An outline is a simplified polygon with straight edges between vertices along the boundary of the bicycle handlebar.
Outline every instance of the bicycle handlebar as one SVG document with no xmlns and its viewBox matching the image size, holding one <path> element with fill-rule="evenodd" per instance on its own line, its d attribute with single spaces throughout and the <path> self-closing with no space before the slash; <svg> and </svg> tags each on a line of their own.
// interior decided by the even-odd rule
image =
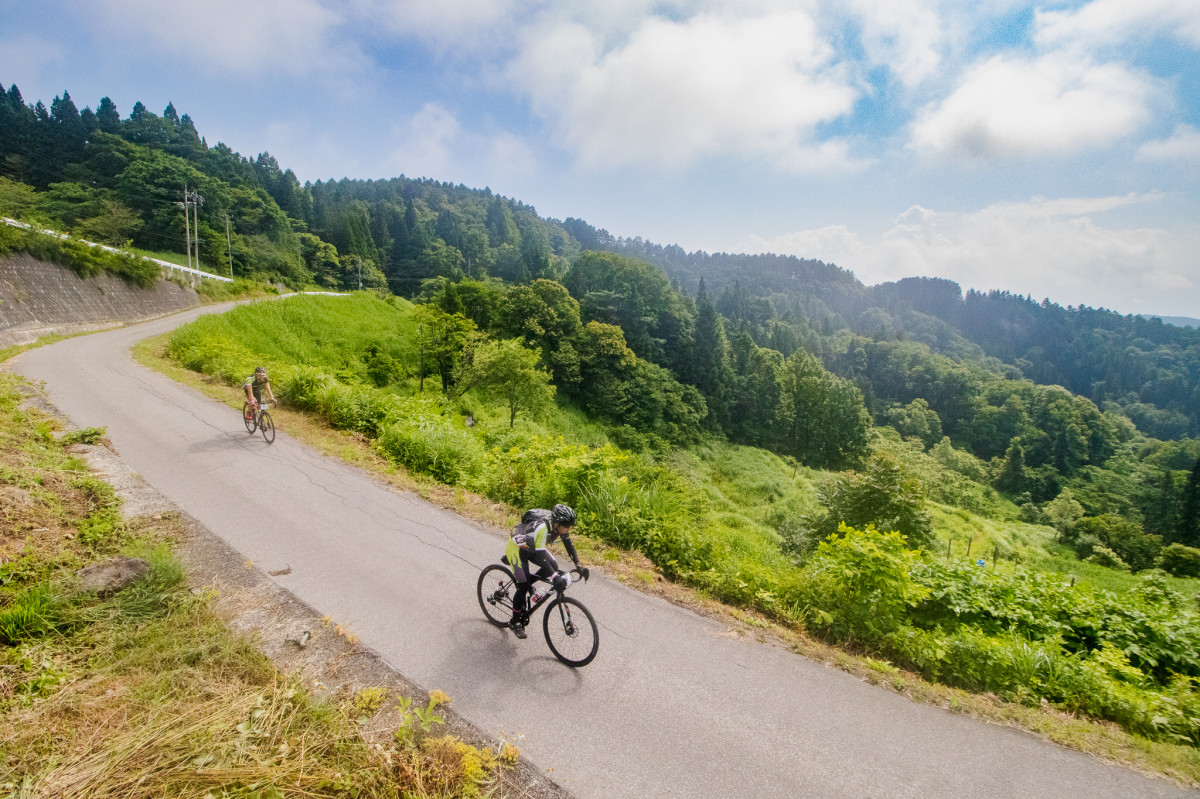
<svg viewBox="0 0 1200 799">
<path fill-rule="evenodd" d="M 580 568 L 574 568 L 565 573 L 582 577 L 585 583 L 591 575 L 586 569 Z M 544 577 L 537 575 L 533 575 L 534 582 L 543 582 L 550 586 L 550 590 L 554 590 L 554 576 L 548 577 Z M 576 578 L 571 580 L 572 583 L 577 582 Z"/>
</svg>

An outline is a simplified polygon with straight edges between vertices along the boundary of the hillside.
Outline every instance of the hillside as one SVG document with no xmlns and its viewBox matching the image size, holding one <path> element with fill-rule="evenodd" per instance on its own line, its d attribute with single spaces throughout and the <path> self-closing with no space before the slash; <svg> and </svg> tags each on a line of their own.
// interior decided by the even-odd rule
<svg viewBox="0 0 1200 799">
<path fill-rule="evenodd" d="M 654 263 L 691 298 L 702 280 L 732 332 L 744 323 L 755 344 L 789 355 L 798 345 L 820 355 L 826 368 L 859 382 L 870 399 L 870 378 L 839 365 L 840 331 L 875 341 L 915 341 L 956 360 L 975 363 L 988 371 L 1061 386 L 1130 417 L 1144 433 L 1163 440 L 1200 433 L 1200 330 L 1158 321 L 997 292 L 967 292 L 949 281 L 916 277 L 870 288 L 839 266 L 794 257 L 694 252 L 632 238 L 619 238 L 577 219 L 542 219 L 532 207 L 483 189 L 401 177 L 374 181 L 346 180 L 303 184 L 267 152 L 247 159 L 221 143 L 209 148 L 189 117 L 169 105 L 160 118 L 138 103 L 125 120 L 108 99 L 80 112 L 66 92 L 49 105 L 27 105 L 14 85 L 0 100 L 0 173 L 9 179 L 0 188 L 0 211 L 27 214 L 116 243 L 128 241 L 146 250 L 182 252 L 189 230 L 203 262 L 242 276 L 268 275 L 294 286 L 309 284 L 332 288 L 385 287 L 402 296 L 415 297 L 425 280 L 495 277 L 511 284 L 561 276 L 583 250 L 603 250 Z M 185 193 L 202 204 L 187 206 L 198 222 L 198 234 L 183 219 Z M 900 399 L 875 391 L 886 403 Z M 877 418 L 887 408 L 871 406 Z"/>
<path fill-rule="evenodd" d="M 349 298 L 309 297 L 244 305 L 225 314 L 205 316 L 173 333 L 165 352 L 179 364 L 236 386 L 250 363 L 265 363 L 284 402 L 370 446 L 387 465 L 488 507 L 541 507 L 562 500 L 575 507 L 586 540 L 644 554 L 662 575 L 708 596 L 887 661 L 873 661 L 885 675 L 898 665 L 934 681 L 1037 706 L 1042 698 L 1060 708 L 1115 722 L 1138 736 L 1194 748 L 1200 715 L 1193 679 L 1197 672 L 1196 579 L 1171 578 L 1151 566 L 1200 575 L 1200 551 L 1168 546 L 1111 516 L 1088 517 L 1069 491 L 1047 505 L 1042 524 L 990 487 L 987 468 L 942 440 L 928 451 L 887 429 L 872 432 L 866 460 L 856 472 L 804 468 L 789 458 L 710 437 L 689 445 L 633 453 L 653 433 L 631 431 L 633 420 L 580 412 L 578 400 L 555 405 L 547 397 L 514 406 L 511 386 L 546 385 L 534 351 L 503 339 L 479 339 L 446 349 L 467 351 L 446 382 L 435 349 L 455 317 L 435 307 L 356 293 Z M 588 384 L 621 395 L 625 371 L 594 374 Z M 1077 559 L 1068 542 L 1091 549 L 1087 561 Z M 818 372 L 805 369 L 801 382 L 818 380 Z"/>
<path fill-rule="evenodd" d="M 844 268 L 816 261 L 769 255 L 706 254 L 614 236 L 577 219 L 543 219 L 530 206 L 483 189 L 405 178 L 301 183 L 266 152 L 247 159 L 220 143 L 210 148 L 189 117 L 169 105 L 159 117 L 138 103 L 124 120 L 107 98 L 80 112 L 66 93 L 49 105 L 27 105 L 14 85 L 0 101 L 0 211 L 146 249 L 182 251 L 190 232 L 202 263 L 228 262 L 238 277 L 266 277 L 296 286 L 368 288 L 420 300 L 430 338 L 422 368 L 452 393 L 471 335 L 516 340 L 534 353 L 563 401 L 615 429 L 615 441 L 637 450 L 658 452 L 715 437 L 759 447 L 817 468 L 862 467 L 874 426 L 887 426 L 931 453 L 937 447 L 964 472 L 1014 498 L 1032 520 L 1044 520 L 1066 488 L 1088 516 L 1121 518 L 1162 543 L 1199 541 L 1189 479 L 1200 448 L 1200 369 L 1200 330 L 997 292 L 964 294 L 955 283 L 925 277 L 866 287 Z M 384 381 L 397 358 L 378 352 L 375 378 Z"/>
</svg>

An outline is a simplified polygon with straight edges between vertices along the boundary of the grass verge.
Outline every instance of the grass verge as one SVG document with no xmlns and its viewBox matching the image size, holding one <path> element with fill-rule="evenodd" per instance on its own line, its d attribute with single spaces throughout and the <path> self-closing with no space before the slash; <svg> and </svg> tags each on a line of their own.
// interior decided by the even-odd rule
<svg viewBox="0 0 1200 799">
<path fill-rule="evenodd" d="M 756 612 L 743 610 L 718 602 L 702 592 L 667 580 L 643 555 L 619 549 L 581 535 L 574 536 L 585 562 L 601 564 L 616 580 L 728 624 L 731 634 L 783 644 L 797 653 L 841 669 L 865 681 L 903 694 L 911 699 L 988 721 L 1014 726 L 1053 742 L 1186 785 L 1200 785 L 1200 752 L 1191 747 L 1150 741 L 1124 732 L 1115 725 L 1078 718 L 1045 705 L 1039 708 L 1006 702 L 990 694 L 975 694 L 931 682 L 877 659 L 823 643 L 808 636 L 800 626 L 784 626 Z M 411 491 L 443 507 L 500 529 L 513 525 L 520 510 L 410 472 L 378 454 L 366 436 L 332 429 L 307 414 L 282 408 L 273 411 L 278 426 L 290 435 L 324 453 L 373 472 L 398 489 Z M 241 407 L 241 395 L 218 379 L 187 370 L 166 361 L 163 355 L 168 335 L 142 341 L 133 348 L 137 361 L 224 403 L 234 409 Z"/>
<path fill-rule="evenodd" d="M 171 513 L 124 521 L 111 486 L 92 477 L 72 441 L 103 441 L 102 429 L 61 436 L 57 420 L 20 406 L 25 383 L 13 375 L 0 376 L 0 796 L 115 797 L 139 796 L 206 797 L 468 797 L 507 794 L 501 781 L 520 753 L 506 743 L 497 749 L 478 748 L 444 733 L 439 709 L 450 699 L 436 690 L 423 707 L 376 687 L 352 695 L 325 697 L 309 692 L 297 676 L 281 673 L 253 642 L 232 632 L 212 611 L 208 594 L 188 590 L 171 544 L 181 535 L 181 522 Z M 73 574 L 81 566 L 119 554 L 142 557 L 150 571 L 131 587 L 104 596 L 80 591 Z M 360 732 L 368 720 L 398 702 L 401 710 L 391 736 L 369 742 Z"/>
</svg>

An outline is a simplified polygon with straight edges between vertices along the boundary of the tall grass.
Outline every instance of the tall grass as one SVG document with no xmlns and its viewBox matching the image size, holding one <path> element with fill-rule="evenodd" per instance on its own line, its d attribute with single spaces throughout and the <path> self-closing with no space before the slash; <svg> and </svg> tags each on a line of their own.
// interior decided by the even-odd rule
<svg viewBox="0 0 1200 799">
<path fill-rule="evenodd" d="M 189 368 L 212 374 L 249 374 L 257 363 L 279 367 L 308 366 L 351 382 L 366 380 L 365 354 L 373 344 L 414 372 L 418 366 L 417 330 L 408 301 L 397 298 L 386 302 L 364 292 L 342 297 L 302 296 L 248 303 L 223 314 L 203 316 L 175 332 L 168 346 L 168 355 Z M 213 373 L 213 364 L 237 368 Z"/>
</svg>

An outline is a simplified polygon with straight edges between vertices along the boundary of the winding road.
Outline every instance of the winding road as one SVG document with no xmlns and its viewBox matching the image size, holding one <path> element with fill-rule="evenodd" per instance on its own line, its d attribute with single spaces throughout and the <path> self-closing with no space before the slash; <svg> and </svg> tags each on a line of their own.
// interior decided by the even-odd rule
<svg viewBox="0 0 1200 799">
<path fill-rule="evenodd" d="M 946 797 L 1087 797 L 1179 797 L 1200 795 L 1012 730 L 919 704 L 773 646 L 738 638 L 721 624 L 596 576 L 572 593 L 591 608 L 602 628 L 599 656 L 586 668 L 572 671 L 553 659 L 537 627 L 525 642 L 485 623 L 475 600 L 478 570 L 501 555 L 503 542 L 494 531 L 387 486 L 361 471 L 320 455 L 281 432 L 272 446 L 246 433 L 235 411 L 132 361 L 131 344 L 223 307 L 198 309 L 118 330 L 70 339 L 19 355 L 8 368 L 45 383 L 50 400 L 78 426 L 105 426 L 123 461 L 163 494 L 261 568 L 292 571 L 274 579 L 306 603 L 347 627 L 411 681 L 452 695 L 456 711 L 482 729 L 517 737 L 523 753 L 579 797 L 620 798 Z"/>
</svg>

